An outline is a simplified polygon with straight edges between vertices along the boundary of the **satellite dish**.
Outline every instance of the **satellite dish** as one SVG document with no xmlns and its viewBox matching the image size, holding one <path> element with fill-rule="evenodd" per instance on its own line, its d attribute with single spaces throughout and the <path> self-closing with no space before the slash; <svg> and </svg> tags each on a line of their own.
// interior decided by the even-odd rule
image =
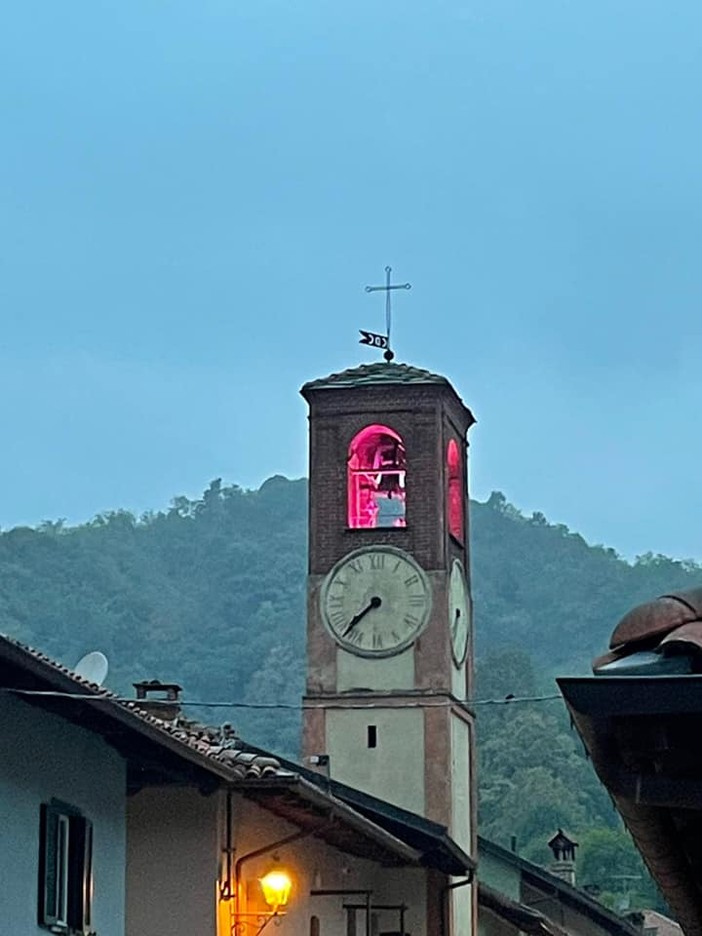
<svg viewBox="0 0 702 936">
<path fill-rule="evenodd" d="M 79 661 L 74 670 L 75 674 L 85 680 L 99 686 L 103 683 L 107 675 L 109 667 L 108 661 L 105 655 L 99 651 L 95 651 L 85 654 Z"/>
</svg>

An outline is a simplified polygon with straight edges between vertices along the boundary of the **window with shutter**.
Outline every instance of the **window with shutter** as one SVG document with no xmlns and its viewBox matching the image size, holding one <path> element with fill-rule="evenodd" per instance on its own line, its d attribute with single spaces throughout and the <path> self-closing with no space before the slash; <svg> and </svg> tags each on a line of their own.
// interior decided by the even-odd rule
<svg viewBox="0 0 702 936">
<path fill-rule="evenodd" d="M 77 809 L 56 801 L 41 805 L 38 904 L 38 923 L 56 933 L 86 933 L 90 927 L 93 883 L 92 868 L 92 851 L 93 833 L 92 824 Z"/>
</svg>

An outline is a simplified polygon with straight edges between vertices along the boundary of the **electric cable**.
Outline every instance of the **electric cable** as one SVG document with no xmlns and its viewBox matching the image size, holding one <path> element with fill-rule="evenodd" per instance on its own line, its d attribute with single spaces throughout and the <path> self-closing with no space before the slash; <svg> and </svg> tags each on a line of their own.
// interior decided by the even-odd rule
<svg viewBox="0 0 702 936">
<path fill-rule="evenodd" d="M 175 701 L 150 700 L 147 705 L 172 705 L 208 708 L 219 708 L 273 710 L 294 710 L 299 711 L 316 708 L 316 705 L 305 705 L 301 703 L 277 703 L 234 701 L 209 701 L 188 699 Z M 77 700 L 100 701 L 123 704 L 127 703 L 137 708 L 142 708 L 135 699 L 109 694 L 69 693 L 57 690 L 32 690 L 13 687 L 0 687 L 0 692 L 5 692 L 28 696 L 61 698 Z M 518 696 L 510 694 L 500 698 L 469 700 L 457 700 L 469 707 L 491 705 L 508 705 L 526 703 L 535 703 L 562 700 L 562 696 L 557 693 L 548 695 L 530 696 Z M 408 702 L 402 705 L 403 708 L 425 708 L 430 706 L 451 705 L 456 703 L 449 699 L 439 702 L 431 702 L 429 697 L 422 702 Z M 345 702 L 336 706 L 332 703 L 324 706 L 328 708 L 370 708 L 385 707 L 381 702 L 361 703 L 355 706 Z"/>
</svg>

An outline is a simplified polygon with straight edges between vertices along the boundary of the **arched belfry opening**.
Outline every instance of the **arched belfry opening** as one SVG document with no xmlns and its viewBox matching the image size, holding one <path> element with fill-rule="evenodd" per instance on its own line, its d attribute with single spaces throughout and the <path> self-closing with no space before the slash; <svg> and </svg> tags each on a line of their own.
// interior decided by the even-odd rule
<svg viewBox="0 0 702 936">
<path fill-rule="evenodd" d="M 399 434 L 389 427 L 377 423 L 366 427 L 356 434 L 349 446 L 348 459 L 348 527 L 353 528 L 405 527 L 406 493 L 405 489 L 406 473 L 406 457 L 405 446 Z"/>
<path fill-rule="evenodd" d="M 451 439 L 448 444 L 447 449 L 447 512 L 449 532 L 454 538 L 463 544 L 464 536 L 464 522 L 463 475 L 459 448 L 455 440 Z"/>
</svg>

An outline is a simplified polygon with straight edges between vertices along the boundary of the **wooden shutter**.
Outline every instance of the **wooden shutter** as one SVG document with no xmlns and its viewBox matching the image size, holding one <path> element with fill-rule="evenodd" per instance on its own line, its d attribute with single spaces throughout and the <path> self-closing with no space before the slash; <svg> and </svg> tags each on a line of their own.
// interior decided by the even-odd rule
<svg viewBox="0 0 702 936">
<path fill-rule="evenodd" d="M 68 921 L 70 928 L 78 932 L 85 932 L 90 928 L 91 918 L 92 876 L 92 823 L 81 816 L 70 816 L 70 831 L 68 873 L 69 878 Z"/>
<path fill-rule="evenodd" d="M 91 928 L 92 920 L 93 878 L 93 824 L 88 820 L 84 820 L 85 824 L 85 841 L 83 875 L 83 926 L 86 931 Z"/>
<path fill-rule="evenodd" d="M 42 804 L 40 818 L 38 905 L 38 921 L 40 925 L 50 926 L 57 923 L 59 910 L 57 894 L 58 884 L 58 834 L 59 812 L 47 804 Z"/>
</svg>

